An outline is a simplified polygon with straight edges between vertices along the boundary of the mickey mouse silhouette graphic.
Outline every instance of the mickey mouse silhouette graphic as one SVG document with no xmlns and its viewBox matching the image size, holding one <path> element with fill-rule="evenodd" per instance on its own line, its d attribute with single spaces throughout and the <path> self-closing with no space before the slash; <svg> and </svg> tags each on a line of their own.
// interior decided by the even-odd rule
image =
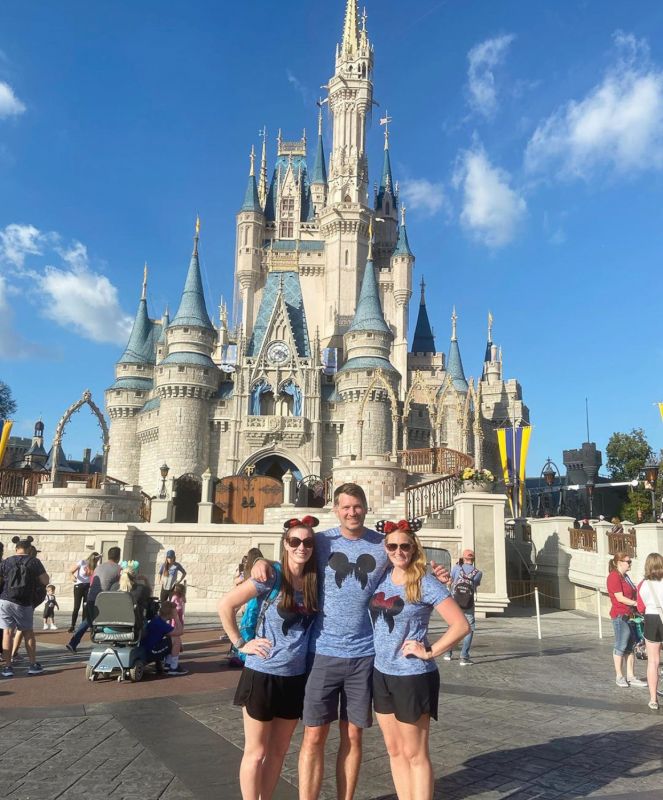
<svg viewBox="0 0 663 800">
<path fill-rule="evenodd" d="M 303 605 L 296 604 L 294 610 L 285 609 L 280 606 L 277 607 L 278 614 L 284 621 L 282 627 L 283 634 L 287 636 L 290 629 L 300 622 L 305 632 L 311 624 L 314 618 L 314 614 L 310 614 Z"/>
<path fill-rule="evenodd" d="M 353 575 L 360 584 L 362 589 L 366 588 L 369 575 L 376 569 L 376 562 L 373 556 L 369 554 L 363 554 L 357 558 L 356 563 L 352 563 L 344 553 L 338 552 L 334 552 L 329 556 L 328 564 L 335 574 L 335 581 L 339 589 L 347 577 Z"/>
<path fill-rule="evenodd" d="M 384 592 L 377 592 L 371 599 L 369 605 L 369 612 L 374 626 L 379 616 L 383 618 L 387 626 L 390 633 L 393 632 L 395 623 L 394 617 L 401 613 L 404 607 L 404 600 L 398 595 L 388 598 L 387 599 Z"/>
</svg>

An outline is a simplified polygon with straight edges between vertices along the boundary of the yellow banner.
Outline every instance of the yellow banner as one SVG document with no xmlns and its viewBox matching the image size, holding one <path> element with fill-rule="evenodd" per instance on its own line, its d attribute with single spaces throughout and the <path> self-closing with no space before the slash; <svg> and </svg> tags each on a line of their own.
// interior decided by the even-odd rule
<svg viewBox="0 0 663 800">
<path fill-rule="evenodd" d="M 9 420 L 3 421 L 5 422 L 0 421 L 0 464 L 1 466 L 5 451 L 9 438 L 13 422 Z"/>
<path fill-rule="evenodd" d="M 663 419 L 663 403 L 658 403 L 659 411 L 661 415 L 662 421 Z"/>
</svg>

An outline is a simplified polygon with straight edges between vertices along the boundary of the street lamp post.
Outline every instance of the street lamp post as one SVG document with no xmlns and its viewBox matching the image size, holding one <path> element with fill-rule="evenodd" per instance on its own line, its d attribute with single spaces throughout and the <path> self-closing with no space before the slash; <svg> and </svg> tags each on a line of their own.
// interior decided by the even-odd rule
<svg viewBox="0 0 663 800">
<path fill-rule="evenodd" d="M 652 518 L 655 523 L 657 518 L 656 511 L 656 487 L 659 471 L 659 464 L 657 459 L 651 453 L 648 459 L 644 466 L 645 476 L 645 488 L 649 488 L 651 493 L 652 513 Z"/>
<path fill-rule="evenodd" d="M 168 475 L 169 471 L 169 466 L 165 463 L 160 467 L 160 471 L 162 482 L 161 489 L 159 495 L 159 499 L 167 499 L 166 484 L 166 479 Z"/>
<path fill-rule="evenodd" d="M 593 498 L 595 483 L 593 479 L 589 479 L 586 483 L 586 488 L 589 504 L 589 517 L 593 519 Z"/>
</svg>

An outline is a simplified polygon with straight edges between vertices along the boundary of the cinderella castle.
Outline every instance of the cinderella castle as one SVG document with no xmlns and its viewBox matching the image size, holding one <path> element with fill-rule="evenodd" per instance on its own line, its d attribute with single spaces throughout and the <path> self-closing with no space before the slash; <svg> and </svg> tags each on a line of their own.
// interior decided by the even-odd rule
<svg viewBox="0 0 663 800">
<path fill-rule="evenodd" d="M 355 0 L 347 0 L 341 43 L 336 48 L 333 73 L 319 111 L 317 139 L 311 149 L 305 135 L 299 140 L 276 139 L 276 161 L 269 169 L 267 139 L 264 134 L 259 168 L 252 149 L 248 184 L 236 218 L 235 323 L 231 326 L 224 306 L 217 326 L 208 314 L 199 265 L 199 224 L 179 306 L 173 318 L 150 319 L 146 297 L 146 280 L 128 343 L 115 368 L 115 381 L 106 392 L 106 408 L 111 421 L 108 475 L 154 494 L 164 483 L 162 465 L 167 466 L 173 492 L 199 502 L 204 475 L 215 484 L 230 476 L 266 476 L 276 481 L 357 480 L 381 486 L 372 493 L 374 504 L 398 496 L 416 464 L 423 464 L 431 452 L 445 453 L 445 462 L 499 469 L 495 430 L 514 421 L 526 423 L 529 415 L 516 380 L 504 380 L 501 349 L 493 341 L 491 315 L 484 358 L 476 378 L 465 377 L 454 308 L 448 352 L 439 352 L 427 313 L 424 281 L 416 288 L 417 318 L 412 341 L 408 337 L 415 256 L 409 241 L 405 213 L 391 169 L 388 115 L 384 119 L 384 152 L 378 180 L 371 189 L 367 151 L 367 126 L 373 106 L 374 49 Z M 329 159 L 322 141 L 323 106 L 327 106 L 332 132 Z"/>
</svg>

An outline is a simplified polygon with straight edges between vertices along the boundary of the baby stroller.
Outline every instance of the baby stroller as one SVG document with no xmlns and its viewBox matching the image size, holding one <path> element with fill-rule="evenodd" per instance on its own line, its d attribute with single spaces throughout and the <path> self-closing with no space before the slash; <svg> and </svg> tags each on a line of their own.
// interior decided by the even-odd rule
<svg viewBox="0 0 663 800">
<path fill-rule="evenodd" d="M 138 612 L 132 594 L 122 591 L 101 592 L 96 598 L 93 611 L 94 615 L 91 626 L 91 638 L 94 645 L 86 667 L 86 679 L 93 681 L 102 675 L 110 677 L 113 673 L 117 673 L 117 680 L 122 681 L 128 678 L 134 683 L 142 680 L 147 663 L 154 662 L 157 673 L 163 673 L 163 665 L 160 659 L 149 656 L 140 643 L 144 625 L 143 613 Z"/>
</svg>

